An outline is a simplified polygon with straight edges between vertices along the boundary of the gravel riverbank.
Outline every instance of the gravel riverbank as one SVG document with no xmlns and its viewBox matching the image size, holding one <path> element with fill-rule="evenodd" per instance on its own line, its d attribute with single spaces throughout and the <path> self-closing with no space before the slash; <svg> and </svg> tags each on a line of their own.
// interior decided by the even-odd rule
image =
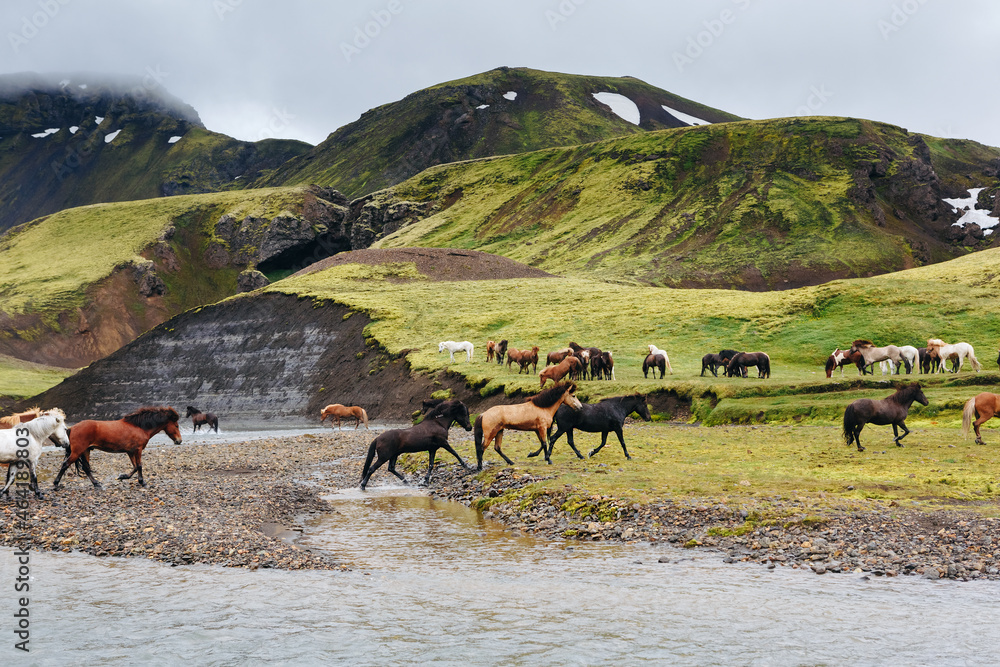
<svg viewBox="0 0 1000 667">
<path fill-rule="evenodd" d="M 321 495 L 358 484 L 365 451 L 375 432 L 361 430 L 258 439 L 250 441 L 149 447 L 143 455 L 147 488 L 139 488 L 134 480 L 117 481 L 117 475 L 129 469 L 126 456 L 93 452 L 92 465 L 105 490 L 97 493 L 86 478 L 67 476 L 62 490 L 51 492 L 51 481 L 62 460 L 62 451 L 44 453 L 40 465 L 45 501 L 30 500 L 28 530 L 16 529 L 14 501 L 0 498 L 0 545 L 42 550 L 80 551 L 99 556 L 143 557 L 173 564 L 206 563 L 246 568 L 343 569 L 335 555 L 296 547 L 302 515 L 332 511 Z M 776 498 L 738 506 L 683 497 L 641 505 L 564 486 L 540 492 L 532 485 L 544 479 L 512 468 L 489 467 L 486 483 L 440 457 L 430 491 L 436 496 L 483 508 L 488 516 L 516 530 L 545 537 L 658 543 L 675 547 L 715 549 L 726 562 L 751 561 L 770 567 L 809 568 L 817 573 L 860 572 L 884 576 L 917 575 L 929 578 L 1000 579 L 1000 521 L 968 511 L 923 512 L 874 501 L 862 505 L 827 501 L 821 506 L 805 499 Z M 416 458 L 419 475 L 410 476 L 414 483 L 422 477 L 426 458 Z M 373 483 L 389 475 L 382 468 Z"/>
</svg>

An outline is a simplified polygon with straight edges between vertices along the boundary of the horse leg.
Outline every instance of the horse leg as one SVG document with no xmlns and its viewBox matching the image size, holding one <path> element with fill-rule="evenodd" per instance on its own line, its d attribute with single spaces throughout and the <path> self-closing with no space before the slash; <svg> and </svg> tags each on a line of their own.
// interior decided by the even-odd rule
<svg viewBox="0 0 1000 667">
<path fill-rule="evenodd" d="M 453 455 L 463 467 L 464 469 L 468 470 L 469 467 L 455 450 L 451 446 L 446 443 L 441 448 Z"/>
<path fill-rule="evenodd" d="M 631 460 L 631 457 L 628 452 L 623 438 L 623 432 L 620 426 L 615 431 L 621 445 L 625 456 L 627 460 Z"/>
<path fill-rule="evenodd" d="M 103 487 L 98 481 L 94 479 L 89 462 L 89 457 L 86 451 L 81 454 L 80 458 L 84 472 L 97 490 L 101 490 Z"/>
<path fill-rule="evenodd" d="M 143 479 L 141 461 L 141 450 L 128 453 L 129 458 L 133 465 L 133 469 L 129 474 L 120 474 L 118 480 L 123 480 L 130 479 L 134 474 L 138 473 L 138 482 L 140 486 L 145 487 L 146 485 Z"/>
<path fill-rule="evenodd" d="M 898 447 L 904 447 L 900 441 L 907 436 L 911 431 L 906 427 L 905 422 L 901 421 L 898 426 L 902 428 L 904 432 L 903 434 L 895 438 L 895 441 Z M 893 424 L 894 434 L 897 432 L 896 425 L 897 424 Z"/>
<path fill-rule="evenodd" d="M 378 468 L 379 468 L 389 459 L 382 458 L 381 454 L 379 454 L 375 462 L 368 470 L 367 474 L 365 474 L 361 481 L 360 488 L 364 490 L 370 478 Z"/>
<path fill-rule="evenodd" d="M 579 459 L 583 459 L 585 458 L 579 451 L 575 446 L 574 439 L 574 431 L 572 428 L 567 431 L 567 441 L 570 446 Z"/>
<path fill-rule="evenodd" d="M 506 456 L 502 451 L 501 447 L 502 439 L 504 432 L 502 428 L 501 430 L 497 432 L 494 442 L 494 449 L 505 461 L 509 465 L 513 465 L 513 461 Z"/>
<path fill-rule="evenodd" d="M 543 428 L 540 428 L 535 431 L 540 443 L 540 449 L 545 452 L 545 459 L 547 464 L 551 465 L 551 461 L 549 452 L 547 446 L 547 429 Z"/>
<path fill-rule="evenodd" d="M 429 484 L 430 477 L 433 470 L 436 453 L 436 449 L 431 447 L 428 451 L 429 459 L 427 472 L 424 479 L 423 484 L 425 486 Z"/>
<path fill-rule="evenodd" d="M 29 458 L 29 475 L 30 487 L 34 492 L 37 499 L 42 500 L 44 499 L 44 495 L 41 491 L 39 487 L 36 471 L 37 469 L 37 462 L 32 462 Z"/>
<path fill-rule="evenodd" d="M 980 431 L 980 426 L 994 416 L 993 414 L 985 415 L 987 414 L 979 415 L 977 411 L 977 418 L 974 422 L 974 427 L 976 438 L 976 444 L 984 445 L 985 443 L 982 439 Z"/>
<path fill-rule="evenodd" d="M 859 424 L 852 427 L 851 434 L 859 452 L 865 451 L 865 448 L 861 445 L 860 440 L 860 433 L 863 428 L 863 424 Z"/>
<path fill-rule="evenodd" d="M 405 477 L 395 469 L 396 462 L 399 455 L 395 455 L 389 459 L 388 471 L 397 477 L 405 484 L 407 484 Z"/>
<path fill-rule="evenodd" d="M 355 430 L 356 430 L 359 428 L 361 419 L 360 418 L 359 416 L 355 416 L 356 421 L 356 425 Z"/>
<path fill-rule="evenodd" d="M 602 431 L 602 439 L 601 443 L 598 447 L 591 451 L 589 456 L 592 457 L 597 453 L 605 446 L 609 432 L 610 431 Z"/>
</svg>

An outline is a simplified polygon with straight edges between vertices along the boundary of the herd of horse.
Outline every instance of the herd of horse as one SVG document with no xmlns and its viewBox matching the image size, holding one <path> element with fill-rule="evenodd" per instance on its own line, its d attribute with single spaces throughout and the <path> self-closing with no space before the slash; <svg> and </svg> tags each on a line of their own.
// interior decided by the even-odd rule
<svg viewBox="0 0 1000 667">
<path fill-rule="evenodd" d="M 983 369 L 975 354 L 973 346 L 966 342 L 948 344 L 940 339 L 932 338 L 927 340 L 926 347 L 918 348 L 908 345 L 901 346 L 891 345 L 877 347 L 868 339 L 856 339 L 848 350 L 841 350 L 838 346 L 828 358 L 825 367 L 826 375 L 829 379 L 838 367 L 843 375 L 843 367 L 852 364 L 856 366 L 860 375 L 873 373 L 875 363 L 887 363 L 890 373 L 898 374 L 904 369 L 907 375 L 919 368 L 920 373 L 940 373 L 946 370 L 948 361 L 951 363 L 951 372 L 959 372 L 967 359 L 975 372 Z M 1000 367 L 1000 356 L 998 356 L 998 367 Z"/>
</svg>

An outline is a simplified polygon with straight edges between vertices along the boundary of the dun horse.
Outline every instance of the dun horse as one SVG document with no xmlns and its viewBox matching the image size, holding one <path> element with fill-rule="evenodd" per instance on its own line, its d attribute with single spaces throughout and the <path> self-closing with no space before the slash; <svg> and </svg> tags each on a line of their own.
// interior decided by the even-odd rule
<svg viewBox="0 0 1000 667">
<path fill-rule="evenodd" d="M 78 472 L 86 475 L 97 490 L 102 488 L 92 475 L 89 459 L 89 449 L 98 449 L 102 451 L 128 454 L 133 467 L 131 473 L 119 475 L 119 480 L 129 479 L 137 472 L 139 485 L 145 487 L 142 470 L 142 452 L 151 437 L 163 430 L 177 444 L 181 444 L 182 438 L 178 425 L 179 415 L 172 407 L 143 407 L 119 420 L 109 421 L 83 420 L 71 428 L 67 454 L 52 486 L 57 489 L 64 474 L 71 464 L 75 464 Z"/>
<path fill-rule="evenodd" d="M 492 441 L 495 450 L 509 466 L 514 462 L 503 453 L 501 447 L 503 434 L 505 429 L 535 432 L 542 447 L 545 451 L 546 462 L 551 463 L 548 452 L 546 438 L 556 412 L 561 405 L 565 404 L 574 409 L 580 409 L 582 404 L 574 395 L 577 386 L 573 383 L 558 384 L 543 391 L 520 404 L 495 406 L 485 411 L 475 420 L 474 435 L 477 456 L 478 470 L 482 469 L 483 454 Z"/>
<path fill-rule="evenodd" d="M 403 453 L 427 451 L 429 455 L 428 471 L 424 479 L 425 484 L 429 483 L 434 464 L 436 452 L 440 448 L 452 454 L 465 469 L 469 467 L 448 443 L 448 431 L 452 423 L 457 423 L 467 431 L 472 430 L 467 407 L 460 400 L 441 401 L 433 406 L 420 423 L 407 429 L 396 429 L 384 431 L 374 439 L 370 446 L 364 466 L 360 486 L 364 490 L 372 474 L 388 460 L 388 471 L 406 483 L 405 479 L 395 468 L 398 456 Z"/>
<path fill-rule="evenodd" d="M 204 413 L 192 406 L 187 406 L 187 410 L 185 418 L 189 417 L 192 418 L 193 430 L 196 433 L 202 425 L 206 425 L 218 433 L 218 417 L 213 413 Z"/>
<path fill-rule="evenodd" d="M 321 424 L 327 417 L 331 417 L 331 428 L 335 420 L 337 429 L 341 429 L 341 418 L 348 419 L 352 418 L 356 419 L 356 424 L 355 429 L 358 429 L 362 420 L 365 424 L 367 429 L 369 429 L 368 415 L 363 408 L 356 406 L 347 406 L 340 404 L 331 404 L 322 409 L 321 414 Z"/>
<path fill-rule="evenodd" d="M 970 425 L 973 425 L 977 444 L 985 444 L 980 434 L 980 426 L 987 421 L 1000 413 L 1000 395 L 988 392 L 983 392 L 970 399 L 965 403 L 962 422 L 963 436 L 968 439 Z M 975 418 L 974 423 L 971 421 Z"/>
<path fill-rule="evenodd" d="M 910 432 L 905 423 L 908 411 L 915 400 L 925 406 L 929 403 L 917 382 L 902 387 L 889 397 L 880 400 L 866 399 L 858 399 L 847 406 L 843 419 L 843 434 L 847 445 L 855 443 L 859 452 L 866 449 L 860 445 L 859 435 L 866 423 L 878 425 L 893 425 L 894 442 L 902 448 L 901 440 Z M 903 428 L 904 433 L 899 435 L 898 428 Z"/>
</svg>

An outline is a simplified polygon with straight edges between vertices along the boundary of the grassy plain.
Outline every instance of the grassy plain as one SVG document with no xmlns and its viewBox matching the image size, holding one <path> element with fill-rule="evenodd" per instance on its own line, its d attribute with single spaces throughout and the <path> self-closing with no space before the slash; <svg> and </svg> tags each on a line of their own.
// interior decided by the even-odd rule
<svg viewBox="0 0 1000 667">
<path fill-rule="evenodd" d="M 19 399 L 27 398 L 41 393 L 76 372 L 74 369 L 68 369 L 37 364 L 17 359 L 4 355 L 0 355 L 0 398 Z"/>
</svg>

